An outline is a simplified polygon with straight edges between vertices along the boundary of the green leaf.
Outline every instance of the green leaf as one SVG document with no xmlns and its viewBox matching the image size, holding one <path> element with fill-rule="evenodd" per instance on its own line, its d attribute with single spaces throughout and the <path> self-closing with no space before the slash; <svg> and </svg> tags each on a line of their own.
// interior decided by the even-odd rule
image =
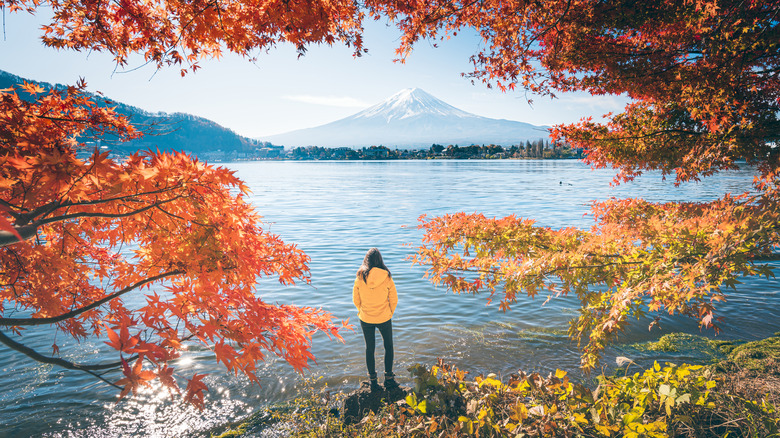
<svg viewBox="0 0 780 438">
<path fill-rule="evenodd" d="M 642 416 L 644 411 L 640 408 L 633 408 L 630 412 L 623 416 L 622 421 L 624 425 L 629 425 L 630 423 L 634 423 L 642 420 Z"/>
</svg>

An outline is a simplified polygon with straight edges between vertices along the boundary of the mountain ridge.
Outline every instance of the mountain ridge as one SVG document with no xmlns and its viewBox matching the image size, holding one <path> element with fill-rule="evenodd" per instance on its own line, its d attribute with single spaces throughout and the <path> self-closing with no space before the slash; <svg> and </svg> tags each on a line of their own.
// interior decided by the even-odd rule
<svg viewBox="0 0 780 438">
<path fill-rule="evenodd" d="M 385 100 L 350 116 L 323 125 L 265 137 L 264 140 L 290 147 L 308 146 L 335 147 L 362 147 L 374 145 L 408 148 L 429 147 L 432 143 L 447 144 L 494 144 L 506 146 L 548 137 L 546 126 L 539 126 L 517 121 L 484 117 L 461 110 L 433 96 L 419 88 L 407 88 L 396 93 Z"/>
<path fill-rule="evenodd" d="M 141 129 L 147 131 L 144 137 L 126 142 L 111 142 L 110 147 L 113 151 L 124 153 L 132 153 L 139 150 L 151 149 L 184 151 L 201 157 L 228 158 L 235 154 L 254 150 L 258 145 L 257 141 L 242 136 L 208 119 L 183 112 L 168 113 L 164 112 L 151 112 L 90 92 L 84 92 L 100 106 L 114 106 L 118 112 L 128 117 L 131 122 Z M 63 85 L 23 78 L 0 69 L 0 89 L 11 88 L 25 81 L 39 85 L 46 89 L 64 89 Z M 29 100 L 30 96 L 17 89 L 20 98 Z"/>
</svg>

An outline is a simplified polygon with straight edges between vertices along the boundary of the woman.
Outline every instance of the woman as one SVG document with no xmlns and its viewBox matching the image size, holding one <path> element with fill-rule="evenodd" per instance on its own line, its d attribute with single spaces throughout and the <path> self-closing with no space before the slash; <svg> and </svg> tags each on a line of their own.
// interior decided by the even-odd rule
<svg viewBox="0 0 780 438">
<path fill-rule="evenodd" d="M 384 384 L 386 391 L 398 387 L 392 371 L 393 360 L 392 317 L 398 301 L 396 287 L 378 249 L 370 248 L 365 256 L 362 264 L 357 273 L 353 288 L 353 303 L 357 308 L 366 346 L 366 362 L 372 391 L 382 390 L 377 381 L 374 355 L 376 342 L 375 329 L 379 329 L 382 336 L 385 351 L 384 362 L 385 377 Z"/>
</svg>

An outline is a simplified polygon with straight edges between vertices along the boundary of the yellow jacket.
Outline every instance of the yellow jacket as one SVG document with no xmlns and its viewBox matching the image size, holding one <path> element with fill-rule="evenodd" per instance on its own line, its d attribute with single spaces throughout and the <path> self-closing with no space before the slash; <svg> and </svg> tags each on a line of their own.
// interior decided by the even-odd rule
<svg viewBox="0 0 780 438">
<path fill-rule="evenodd" d="M 378 324 L 383 323 L 391 319 L 395 310 L 398 301 L 396 288 L 394 283 L 388 272 L 380 268 L 375 267 L 370 270 L 365 283 L 359 275 L 355 280 L 353 288 L 353 302 L 358 310 L 359 319 L 367 323 Z"/>
</svg>

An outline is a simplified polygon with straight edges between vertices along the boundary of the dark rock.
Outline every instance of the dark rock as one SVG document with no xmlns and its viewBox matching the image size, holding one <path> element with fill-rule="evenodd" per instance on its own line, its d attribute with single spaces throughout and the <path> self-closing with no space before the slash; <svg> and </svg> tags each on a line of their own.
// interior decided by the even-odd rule
<svg viewBox="0 0 780 438">
<path fill-rule="evenodd" d="M 362 418 L 370 412 L 378 412 L 384 404 L 394 403 L 405 398 L 411 390 L 410 388 L 398 387 L 388 390 L 371 391 L 369 382 L 363 382 L 360 388 L 352 392 L 346 397 L 342 411 L 342 415 L 343 423 L 347 425 L 359 422 Z"/>
</svg>

